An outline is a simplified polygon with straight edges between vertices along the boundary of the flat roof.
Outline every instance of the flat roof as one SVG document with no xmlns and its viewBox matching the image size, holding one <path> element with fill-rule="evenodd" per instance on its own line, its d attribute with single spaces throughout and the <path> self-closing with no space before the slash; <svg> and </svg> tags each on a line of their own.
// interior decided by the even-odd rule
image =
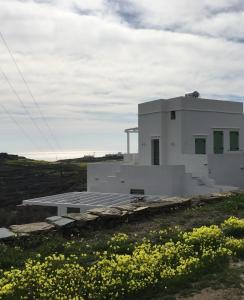
<svg viewBox="0 0 244 300">
<path fill-rule="evenodd" d="M 225 112 L 243 114 L 243 104 L 242 102 L 222 100 L 208 99 L 201 98 L 187 97 L 181 96 L 183 97 L 179 97 L 167 99 L 160 99 L 152 101 L 142 103 L 138 105 L 138 114 L 145 114 L 159 112 L 167 112 L 173 110 L 185 110 L 206 111 Z"/>
<path fill-rule="evenodd" d="M 89 192 L 71 192 L 49 196 L 35 198 L 29 199 L 23 201 L 23 205 L 30 205 L 51 206 L 55 206 L 53 207 L 59 206 L 72 207 L 83 208 L 87 207 L 88 210 L 91 207 L 109 207 L 127 204 L 134 200 L 138 195 L 129 194 L 111 193 Z M 166 196 L 152 195 L 140 195 L 144 197 L 145 201 L 155 201 L 166 198 Z"/>
</svg>

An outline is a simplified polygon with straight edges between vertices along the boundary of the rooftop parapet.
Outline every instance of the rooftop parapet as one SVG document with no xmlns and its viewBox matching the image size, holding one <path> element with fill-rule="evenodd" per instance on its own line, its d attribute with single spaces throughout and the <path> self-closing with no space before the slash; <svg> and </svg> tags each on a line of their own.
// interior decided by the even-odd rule
<svg viewBox="0 0 244 300">
<path fill-rule="evenodd" d="M 241 102 L 230 101 L 222 100 L 218 100 L 199 98 L 187 95 L 189 96 L 185 96 L 167 99 L 160 99 L 152 101 L 142 103 L 138 105 L 138 114 L 140 115 L 153 113 L 160 112 L 168 112 L 173 110 L 178 111 L 176 110 L 198 111 L 219 112 L 228 113 L 243 114 L 243 103 Z"/>
</svg>

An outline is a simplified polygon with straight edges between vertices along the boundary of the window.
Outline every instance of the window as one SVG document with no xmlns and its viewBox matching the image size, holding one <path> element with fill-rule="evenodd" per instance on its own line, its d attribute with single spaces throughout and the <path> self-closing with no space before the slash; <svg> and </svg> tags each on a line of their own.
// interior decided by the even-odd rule
<svg viewBox="0 0 244 300">
<path fill-rule="evenodd" d="M 223 131 L 216 130 L 216 132 L 215 130 L 213 134 L 214 142 L 214 154 L 223 154 L 224 150 L 224 138 Z"/>
<path fill-rule="evenodd" d="M 175 111 L 171 111 L 171 120 L 175 120 L 176 118 L 176 112 Z"/>
<path fill-rule="evenodd" d="M 80 208 L 74 207 L 67 207 L 67 213 L 80 213 Z"/>
<path fill-rule="evenodd" d="M 204 138 L 195 138 L 195 154 L 206 154 L 206 139 Z"/>
<path fill-rule="evenodd" d="M 144 189 L 131 189 L 130 192 L 130 194 L 140 195 L 144 195 Z"/>
<path fill-rule="evenodd" d="M 152 139 L 151 146 L 152 163 L 152 165 L 159 165 L 160 163 L 160 148 L 159 139 Z"/>
<path fill-rule="evenodd" d="M 238 151 L 239 149 L 239 132 L 237 131 L 230 131 L 230 151 Z"/>
</svg>

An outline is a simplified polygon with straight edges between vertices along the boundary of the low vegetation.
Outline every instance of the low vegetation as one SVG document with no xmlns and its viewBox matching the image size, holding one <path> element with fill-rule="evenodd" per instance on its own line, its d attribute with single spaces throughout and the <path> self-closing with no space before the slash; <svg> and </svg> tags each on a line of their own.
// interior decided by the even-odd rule
<svg viewBox="0 0 244 300">
<path fill-rule="evenodd" d="M 58 162 L 52 162 L 40 161 L 28 159 L 14 155 L 4 155 L 0 153 L 0 208 L 13 205 L 20 204 L 22 200 L 33 197 L 44 196 L 62 192 L 86 190 L 86 163 L 74 163 L 70 164 Z"/>
<path fill-rule="evenodd" d="M 0 153 L 0 208 L 21 203 L 23 199 L 34 197 L 51 195 L 57 193 L 76 191 L 82 191 L 86 190 L 86 171 L 87 163 L 106 161 L 120 160 L 124 157 L 118 154 L 114 155 L 106 155 L 103 157 L 99 157 L 87 156 L 82 158 L 61 160 L 54 162 L 50 162 L 39 160 L 34 160 L 19 156 L 4 153 Z"/>
<path fill-rule="evenodd" d="M 76 164 L 56 163 L 32 160 L 21 157 L 9 155 L 0 155 L 0 226 L 7 226 L 11 224 L 17 224 L 22 223 L 22 216 L 16 208 L 16 205 L 22 204 L 22 200 L 37 197 L 72 191 L 82 191 L 86 190 L 86 164 L 82 163 Z"/>
<path fill-rule="evenodd" d="M 239 288 L 241 284 L 241 274 L 244 270 L 241 263 L 237 269 L 230 268 L 236 262 L 242 262 L 244 254 L 244 196 L 235 196 L 218 203 L 193 208 L 168 214 L 162 214 L 130 224 L 124 224 L 116 228 L 99 231 L 88 231 L 80 232 L 74 236 L 38 236 L 27 239 L 20 239 L 16 241 L 0 245 L 0 298 L 5 299 L 153 299 L 170 299 L 194 292 L 207 286 L 217 288 Z"/>
<path fill-rule="evenodd" d="M 27 221 L 16 208 L 16 205 L 21 204 L 23 200 L 38 197 L 52 195 L 60 193 L 79 191 L 86 191 L 87 187 L 87 162 L 93 162 L 111 160 L 121 160 L 122 155 L 108 155 L 104 157 L 94 158 L 96 157 L 88 157 L 52 162 L 33 160 L 15 155 L 11 155 L 4 153 L 0 153 L 0 226 L 7 226 L 11 224 L 19 224 Z"/>
<path fill-rule="evenodd" d="M 28 259 L 22 269 L 13 269 L 3 272 L 0 282 L 0 295 L 4 296 L 23 297 L 27 296 L 31 299 L 65 299 L 73 299 L 77 297 L 81 299 L 119 299 L 137 295 L 150 289 L 160 286 L 166 289 L 174 283 L 189 279 L 208 267 L 225 263 L 230 256 L 234 254 L 235 248 L 235 243 L 227 243 L 220 227 L 214 226 L 195 228 L 190 232 L 179 232 L 175 241 L 169 240 L 163 243 L 154 243 L 146 239 L 132 247 L 128 244 L 128 236 L 124 234 L 119 234 L 112 237 L 108 244 L 108 251 L 96 254 L 96 260 L 91 264 L 86 265 L 87 253 L 66 256 L 62 254 L 56 254 L 43 258 L 39 255 L 34 259 Z M 160 233 L 162 240 L 167 231 Z M 232 250 L 227 245 L 231 245 Z"/>
</svg>

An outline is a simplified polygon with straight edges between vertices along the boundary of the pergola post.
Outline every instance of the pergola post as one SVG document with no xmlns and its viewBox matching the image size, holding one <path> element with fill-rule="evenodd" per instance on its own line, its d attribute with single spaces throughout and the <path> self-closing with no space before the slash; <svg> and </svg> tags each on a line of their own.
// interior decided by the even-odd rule
<svg viewBox="0 0 244 300">
<path fill-rule="evenodd" d="M 138 133 L 138 127 L 133 128 L 125 129 L 125 133 L 127 134 L 127 154 L 130 154 L 130 133 Z"/>
<path fill-rule="evenodd" d="M 127 131 L 127 154 L 130 154 L 130 133 L 131 132 Z"/>
<path fill-rule="evenodd" d="M 62 216 L 67 214 L 67 207 L 62 205 L 58 205 L 57 208 L 57 214 L 58 216 Z"/>
</svg>

